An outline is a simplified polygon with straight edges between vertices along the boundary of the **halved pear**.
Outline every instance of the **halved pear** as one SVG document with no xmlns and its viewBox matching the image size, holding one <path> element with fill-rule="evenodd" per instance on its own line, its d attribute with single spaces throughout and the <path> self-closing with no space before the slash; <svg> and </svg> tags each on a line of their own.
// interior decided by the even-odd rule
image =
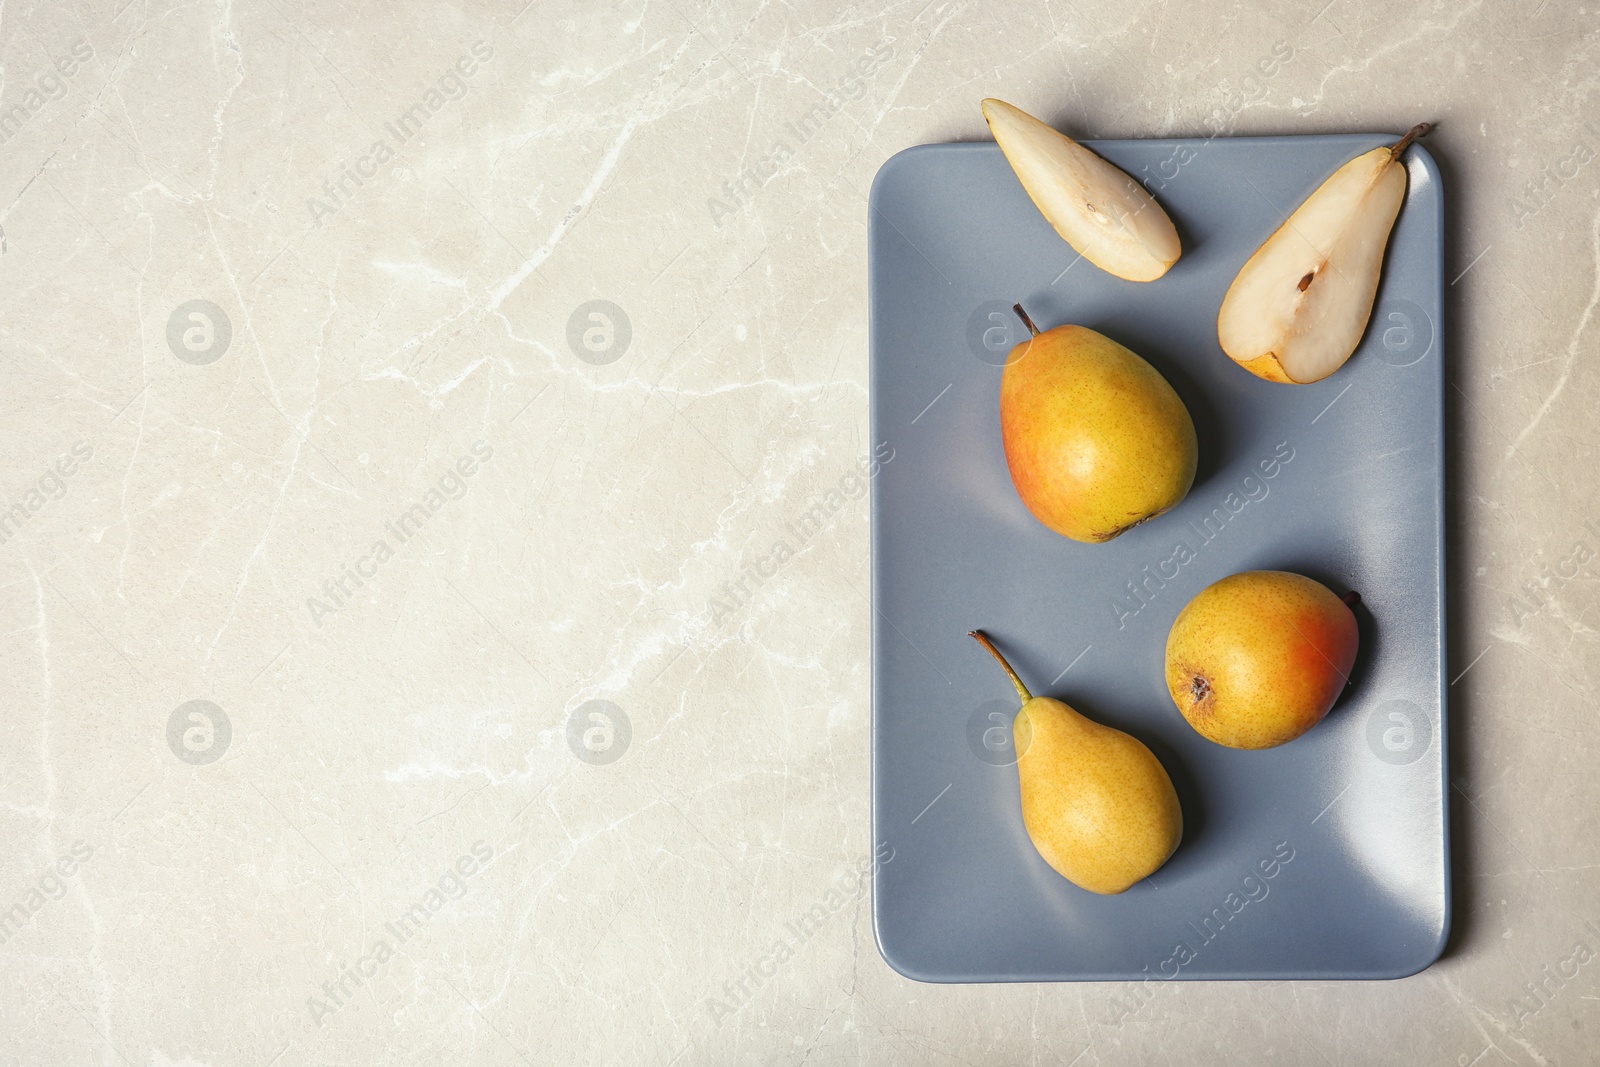
<svg viewBox="0 0 1600 1067">
<path fill-rule="evenodd" d="M 1265 380 L 1288 383 L 1313 383 L 1333 373 L 1353 354 L 1365 331 L 1376 294 L 1385 249 L 1407 188 L 1407 172 L 1399 156 L 1432 126 L 1424 122 L 1394 145 L 1372 150 L 1343 165 L 1303 202 L 1242 267 L 1224 298 L 1217 321 L 1220 345 L 1230 357 Z"/>
<path fill-rule="evenodd" d="M 1024 111 L 997 99 L 984 99 L 981 106 L 994 137 L 1033 202 L 1061 236 L 1085 258 L 1107 272 L 1131 281 L 1152 281 L 1162 276 L 1181 255 L 1181 243 L 1170 219 L 1147 191 L 1123 171 Z"/>
</svg>

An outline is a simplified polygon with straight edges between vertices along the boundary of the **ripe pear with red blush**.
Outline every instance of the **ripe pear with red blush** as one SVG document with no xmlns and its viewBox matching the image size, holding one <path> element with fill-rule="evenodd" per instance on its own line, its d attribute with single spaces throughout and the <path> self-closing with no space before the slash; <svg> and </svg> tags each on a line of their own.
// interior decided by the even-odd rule
<svg viewBox="0 0 1600 1067">
<path fill-rule="evenodd" d="M 1219 744 L 1240 749 L 1262 749 L 1284 744 L 1304 734 L 1322 720 L 1345 688 L 1358 651 L 1358 627 L 1351 607 L 1360 600 L 1355 592 L 1341 598 L 1319 582 L 1287 571 L 1249 571 L 1229 576 L 1204 589 L 1180 612 L 1170 632 L 1166 648 L 1166 681 L 1176 706 L 1198 733 Z"/>
<path fill-rule="evenodd" d="M 1038 520 L 1056 532 L 1080 542 L 1103 543 L 1177 505 L 1189 491 L 1195 476 L 1198 452 L 1196 431 L 1188 409 L 1167 380 L 1140 356 L 1110 338 L 1082 326 L 1064 325 L 1040 333 L 1019 303 L 1013 308 L 1033 334 L 1012 350 L 1002 375 L 1000 390 L 1000 426 L 1008 468 L 1021 499 Z"/>
</svg>

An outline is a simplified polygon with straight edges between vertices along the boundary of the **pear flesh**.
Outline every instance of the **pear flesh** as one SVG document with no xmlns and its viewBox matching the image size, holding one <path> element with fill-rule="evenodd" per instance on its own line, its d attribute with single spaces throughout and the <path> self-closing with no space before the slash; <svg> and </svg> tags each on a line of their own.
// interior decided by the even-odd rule
<svg viewBox="0 0 1600 1067">
<path fill-rule="evenodd" d="M 984 99 L 982 109 L 994 137 L 1030 198 L 1063 239 L 1099 268 L 1126 280 L 1148 282 L 1163 276 L 1181 254 L 1181 244 L 1171 220 L 1146 190 L 1122 170 L 1020 109 L 997 99 Z"/>
<path fill-rule="evenodd" d="M 1407 172 L 1399 156 L 1430 127 L 1423 123 L 1395 145 L 1371 150 L 1340 167 L 1276 230 L 1241 269 L 1224 298 L 1217 321 L 1220 346 L 1234 360 L 1264 379 L 1285 383 L 1313 383 L 1335 372 L 1354 353 L 1365 331 L 1376 294 L 1385 250 L 1407 189 Z"/>
<path fill-rule="evenodd" d="M 1054 870 L 1081 888 L 1104 896 L 1121 893 L 1159 869 L 1178 847 L 1182 834 L 1182 814 L 1177 795 L 1165 768 L 1142 742 L 1119 730 L 1094 722 L 1060 700 L 1032 696 L 987 636 L 978 631 L 972 633 L 1004 667 L 1024 702 L 1013 724 L 1024 826 L 1037 851 Z"/>
</svg>

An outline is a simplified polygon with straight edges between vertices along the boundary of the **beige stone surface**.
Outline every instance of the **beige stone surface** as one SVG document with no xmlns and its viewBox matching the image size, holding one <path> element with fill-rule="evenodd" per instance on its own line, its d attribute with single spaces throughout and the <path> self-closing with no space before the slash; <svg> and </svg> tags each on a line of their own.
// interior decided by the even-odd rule
<svg viewBox="0 0 1600 1067">
<path fill-rule="evenodd" d="M 1596 305 L 1600 303 L 1599 6 L 1593 3 L 1069 3 L 709 4 L 703 0 L 426 4 L 111 1 L 6 4 L 0 12 L 0 497 L 14 513 L 0 548 L 0 909 L 0 1063 L 137 1065 L 460 1064 L 1581 1063 L 1596 1044 L 1600 943 L 1600 735 L 1596 728 Z M 867 897 L 853 896 L 728 1018 L 710 1007 L 840 875 L 868 856 L 868 514 L 858 498 L 725 617 L 711 598 L 867 449 L 864 194 L 883 160 L 915 143 L 986 137 L 977 100 L 999 93 L 1083 136 L 1201 135 L 1214 115 L 1238 134 L 1400 130 L 1425 117 L 1447 182 L 1455 935 L 1441 963 L 1399 983 L 1180 984 L 1118 1026 L 1115 985 L 931 987 L 901 979 L 874 951 Z M 832 91 L 845 102 L 802 143 L 788 130 Z M 1267 79 L 1252 71 L 1283 42 L 1295 58 Z"/>
</svg>

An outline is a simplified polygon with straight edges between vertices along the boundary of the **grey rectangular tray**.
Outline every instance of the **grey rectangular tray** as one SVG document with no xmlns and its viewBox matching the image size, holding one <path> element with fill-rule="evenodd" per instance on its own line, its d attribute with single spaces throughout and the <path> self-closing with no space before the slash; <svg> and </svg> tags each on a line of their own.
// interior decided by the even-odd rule
<svg viewBox="0 0 1600 1067">
<path fill-rule="evenodd" d="M 1444 666 L 1442 196 L 1438 169 L 1423 148 L 1410 149 L 1408 189 L 1367 333 L 1352 360 L 1323 383 L 1293 387 L 1261 381 L 1227 359 L 1216 341 L 1216 311 L 1239 266 L 1337 166 L 1399 134 L 1300 137 L 1089 142 L 1092 148 L 1146 183 L 1177 224 L 1185 254 L 1164 278 L 1145 285 L 1119 280 L 1079 258 L 1036 211 L 994 143 L 919 146 L 892 157 L 875 177 L 869 214 L 871 426 L 882 466 L 872 482 L 872 735 L 875 934 L 884 959 L 906 977 L 937 982 L 1163 979 L 1374 979 L 1411 975 L 1439 957 L 1449 925 Z M 1033 520 L 1009 480 L 998 429 L 999 367 L 1022 329 L 1007 309 L 1020 300 L 1043 330 L 1069 321 L 1097 329 L 1140 353 L 1169 379 L 1192 411 L 1200 442 L 1199 474 L 1180 507 L 1103 545 L 1075 544 Z M 1194 594 L 1223 575 L 1254 568 L 1291 569 L 1362 594 L 1360 651 L 1352 685 L 1320 726 L 1286 746 L 1256 753 L 1206 742 L 1183 721 L 1163 685 L 1163 648 L 1173 618 Z M 986 627 L 1034 689 L 1142 738 L 1168 767 L 1185 809 L 1184 841 L 1161 871 L 1119 897 L 1097 897 L 1061 879 L 1034 851 L 1021 822 L 1009 725 L 1017 705 L 1001 672 L 966 631 Z"/>
</svg>

